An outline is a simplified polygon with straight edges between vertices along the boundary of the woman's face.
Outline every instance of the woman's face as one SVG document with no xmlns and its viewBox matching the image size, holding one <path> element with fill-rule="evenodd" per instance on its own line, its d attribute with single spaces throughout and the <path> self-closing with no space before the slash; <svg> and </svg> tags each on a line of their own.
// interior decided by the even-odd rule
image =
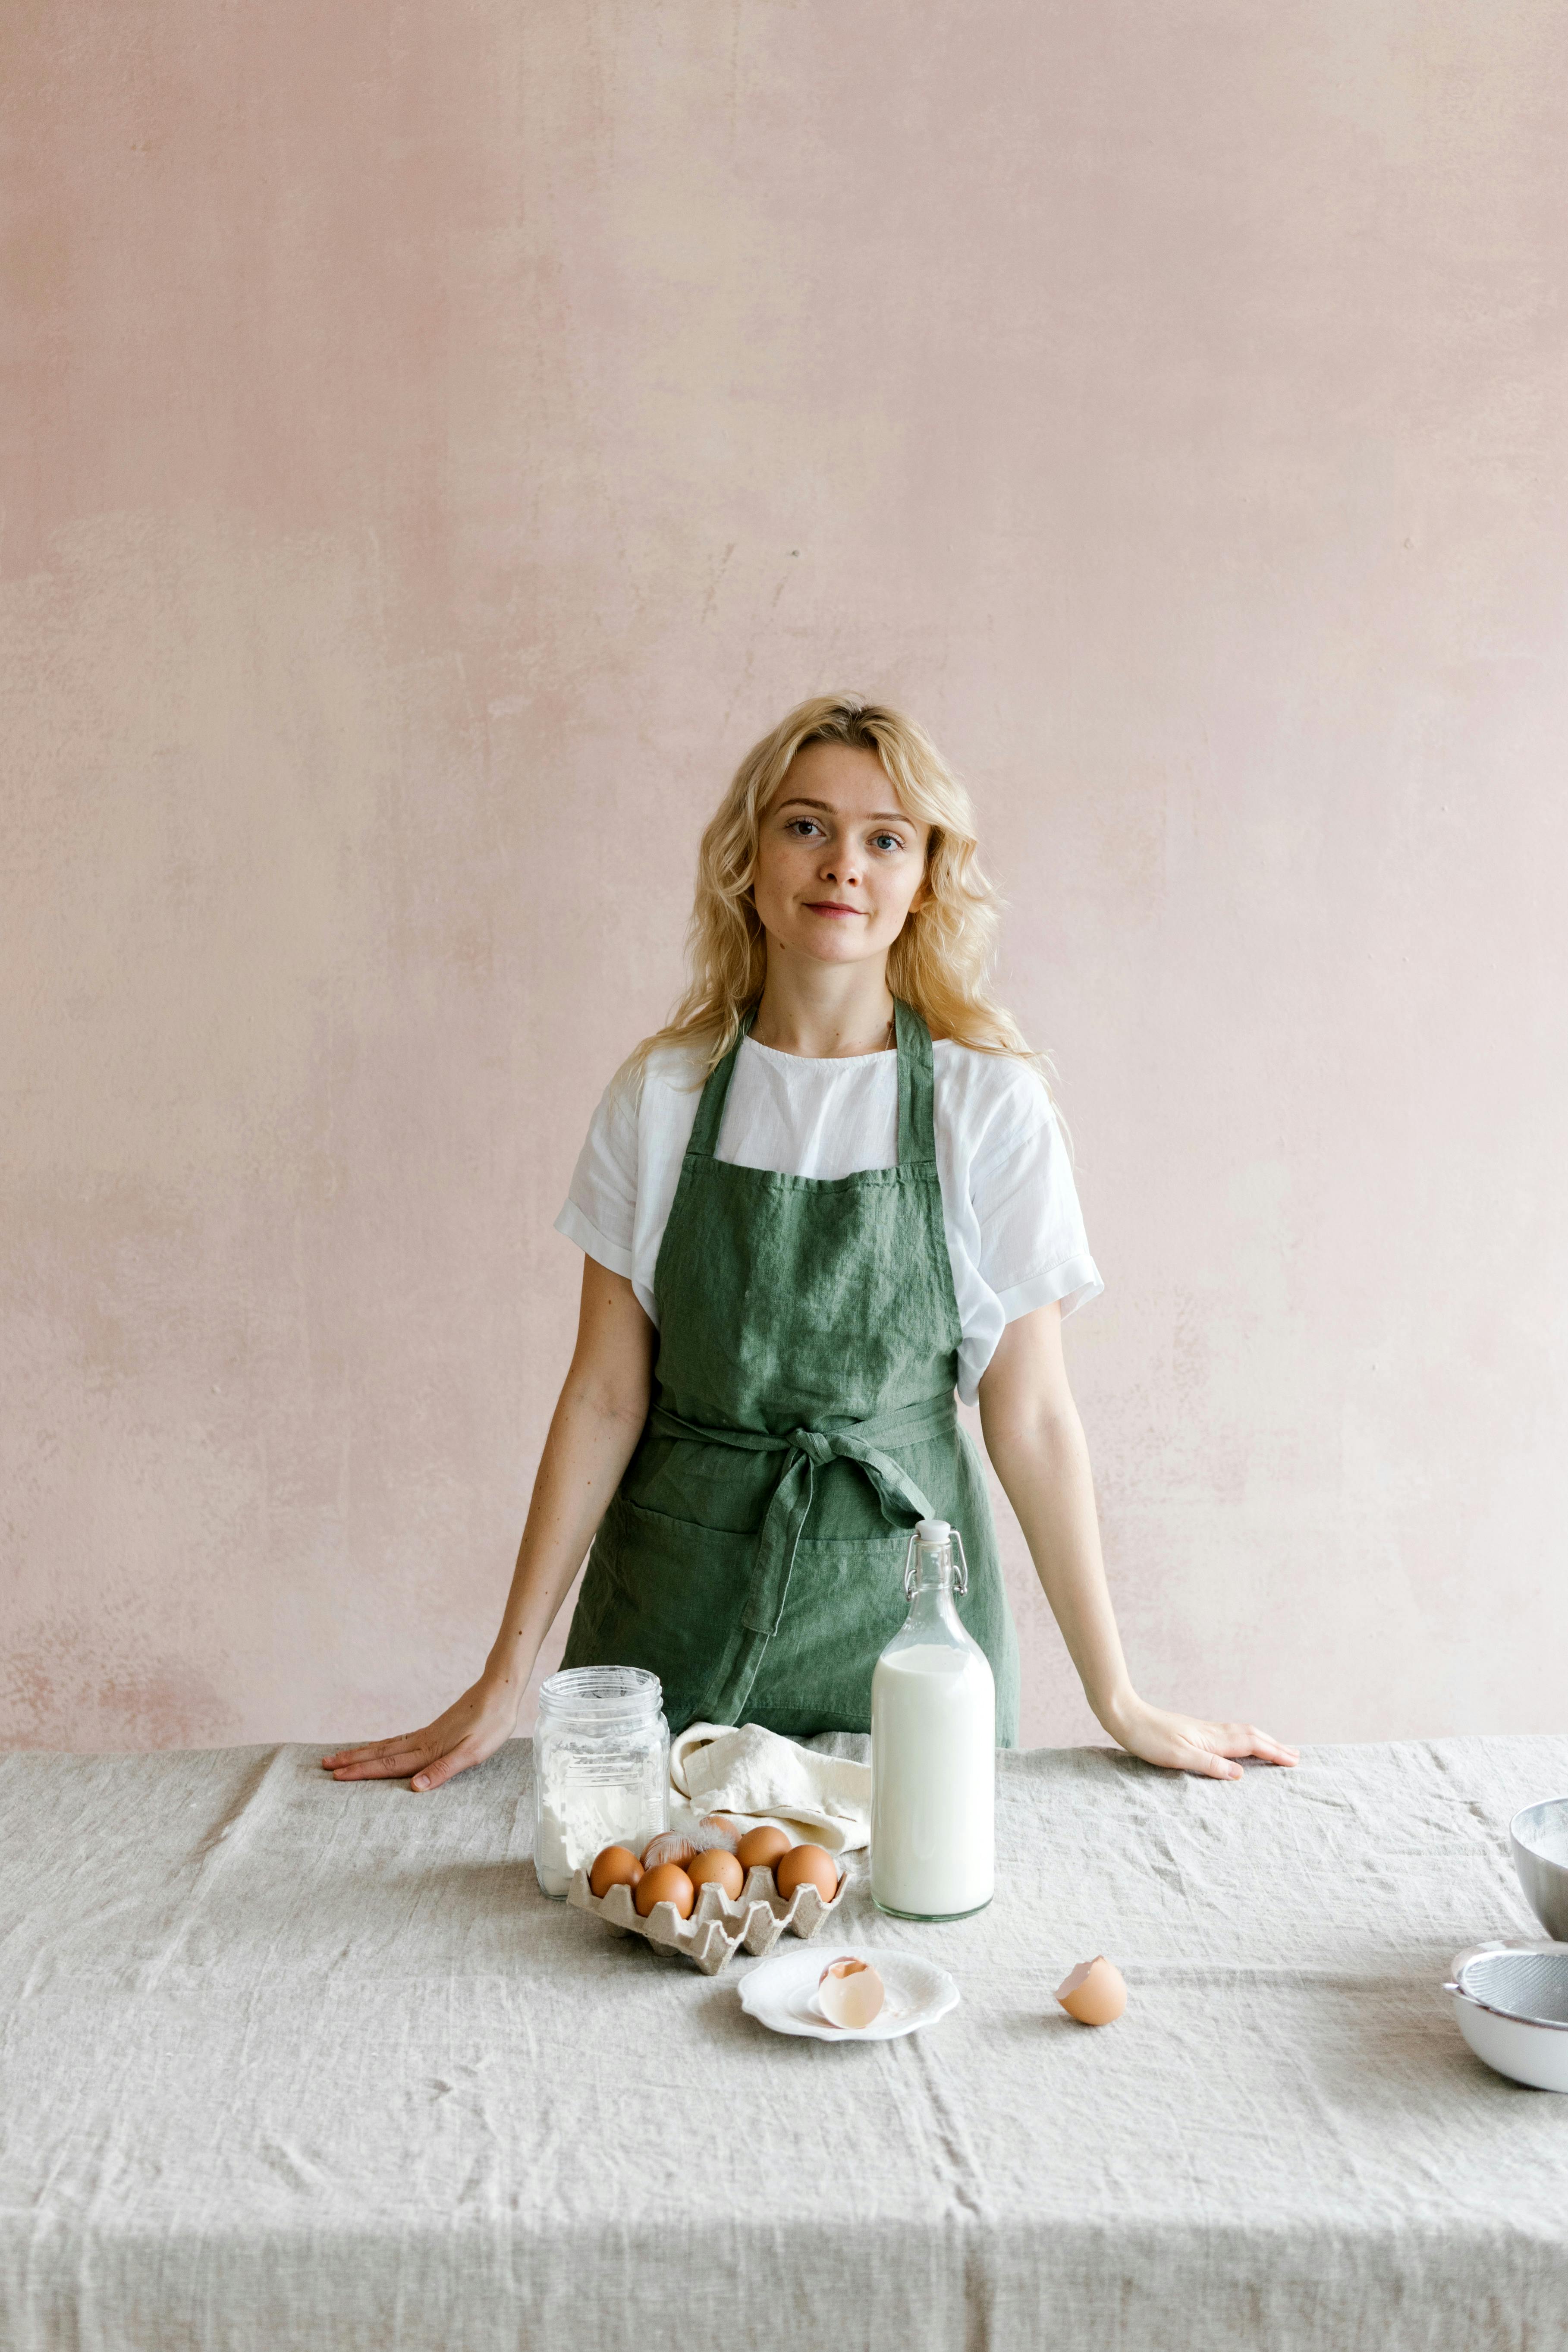
<svg viewBox="0 0 1568 2352">
<path fill-rule="evenodd" d="M 873 751 L 819 740 L 799 751 L 763 814 L 752 886 L 755 906 L 772 943 L 828 963 L 848 963 L 887 954 L 910 913 L 925 898 L 924 868 L 930 827 L 905 815 L 882 765 Z"/>
</svg>

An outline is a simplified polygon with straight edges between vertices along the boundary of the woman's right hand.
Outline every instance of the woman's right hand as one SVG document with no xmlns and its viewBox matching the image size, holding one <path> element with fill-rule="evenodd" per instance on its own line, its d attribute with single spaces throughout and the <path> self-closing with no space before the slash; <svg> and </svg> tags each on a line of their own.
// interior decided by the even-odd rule
<svg viewBox="0 0 1568 2352">
<path fill-rule="evenodd" d="M 407 1735 L 339 1749 L 322 1757 L 322 1767 L 338 1780 L 411 1776 L 411 1787 L 419 1793 L 433 1790 L 493 1754 L 515 1731 L 521 1693 L 514 1683 L 496 1684 L 483 1676 L 455 1703 L 424 1729 Z"/>
<path fill-rule="evenodd" d="M 629 1281 L 584 1256 L 577 1346 L 546 1437 L 503 1620 L 484 1674 L 457 1702 L 421 1731 L 331 1751 L 321 1764 L 338 1780 L 408 1777 L 415 1790 L 426 1793 L 492 1755 L 515 1731 L 521 1696 L 534 1661 L 638 1441 L 647 1413 L 656 1333 Z"/>
</svg>

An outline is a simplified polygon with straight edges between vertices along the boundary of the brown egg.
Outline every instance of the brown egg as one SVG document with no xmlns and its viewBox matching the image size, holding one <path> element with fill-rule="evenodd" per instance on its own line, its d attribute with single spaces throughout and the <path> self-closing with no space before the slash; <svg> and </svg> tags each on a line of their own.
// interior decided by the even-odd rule
<svg viewBox="0 0 1568 2352">
<path fill-rule="evenodd" d="M 602 1899 L 613 1885 L 624 1885 L 635 1890 L 643 1875 L 643 1866 L 634 1853 L 623 1846 L 613 1844 L 604 1849 L 595 1858 L 588 1874 L 591 1891 L 596 1899 Z"/>
<path fill-rule="evenodd" d="M 688 1869 L 693 1857 L 714 1847 L 733 1853 L 737 1842 L 734 1831 L 716 1816 L 708 1816 L 696 1825 L 658 1833 L 645 1846 L 641 1858 L 646 1869 L 671 1861 Z"/>
<path fill-rule="evenodd" d="M 840 1874 L 832 1857 L 821 1847 L 812 1843 L 803 1843 L 795 1846 L 778 1859 L 774 1866 L 775 1884 L 782 1897 L 789 1898 L 801 1886 L 808 1884 L 816 1887 L 825 1903 L 831 1902 L 837 1890 Z"/>
<path fill-rule="evenodd" d="M 884 2006 L 885 1992 L 879 1975 L 869 1964 L 855 1957 L 847 1956 L 829 1964 L 820 1975 L 816 2003 L 831 2023 L 846 2029 L 860 2029 L 873 2021 Z"/>
<path fill-rule="evenodd" d="M 674 1864 L 663 1864 L 645 1872 L 635 1892 L 634 1902 L 640 1917 L 647 1919 L 658 1903 L 673 1902 L 681 1918 L 689 1917 L 695 1903 L 695 1888 L 686 1871 Z"/>
<path fill-rule="evenodd" d="M 1126 2006 L 1127 1990 L 1120 1971 L 1103 1955 L 1077 1966 L 1057 1990 L 1056 1997 L 1065 2010 L 1079 2022 L 1091 2026 L 1105 2025 L 1120 2017 Z"/>
<path fill-rule="evenodd" d="M 778 1857 L 791 1850 L 791 1841 L 784 1832 L 769 1825 L 750 1831 L 740 1840 L 736 1849 L 737 1857 L 746 1871 L 755 1867 L 771 1868 Z"/>
<path fill-rule="evenodd" d="M 675 1864 L 684 1868 L 690 1862 L 698 1849 L 693 1840 L 682 1832 L 666 1832 L 656 1834 L 643 1848 L 642 1861 L 644 1869 L 652 1869 L 666 1864 Z"/>
<path fill-rule="evenodd" d="M 698 1889 L 705 1884 L 715 1884 L 731 1899 L 739 1897 L 743 1888 L 744 1874 L 737 1856 L 727 1849 L 714 1848 L 698 1853 L 687 1867 L 689 1878 Z"/>
</svg>

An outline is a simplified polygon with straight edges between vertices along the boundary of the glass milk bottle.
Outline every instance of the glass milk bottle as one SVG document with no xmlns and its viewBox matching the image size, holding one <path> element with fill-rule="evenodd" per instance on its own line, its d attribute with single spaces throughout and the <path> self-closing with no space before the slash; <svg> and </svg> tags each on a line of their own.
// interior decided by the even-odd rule
<svg viewBox="0 0 1568 2352">
<path fill-rule="evenodd" d="M 960 1537 L 945 1521 L 921 1520 L 911 1535 L 904 1580 L 910 1606 L 905 1624 L 879 1656 L 872 1680 L 871 1892 L 879 1908 L 896 1916 L 933 1921 L 965 1916 L 988 1905 L 994 1893 L 995 1702 L 993 1673 L 984 1654 L 963 1627 L 952 1597 L 967 1591 L 968 1576 Z"/>
</svg>

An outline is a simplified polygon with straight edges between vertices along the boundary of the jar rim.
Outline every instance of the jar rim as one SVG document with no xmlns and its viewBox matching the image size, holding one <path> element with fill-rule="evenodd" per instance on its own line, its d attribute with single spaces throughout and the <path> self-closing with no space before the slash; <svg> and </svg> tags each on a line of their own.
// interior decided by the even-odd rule
<svg viewBox="0 0 1568 2352">
<path fill-rule="evenodd" d="M 543 1680 L 539 1694 L 540 1714 L 607 1725 L 651 1718 L 660 1711 L 663 1689 L 658 1675 L 642 1668 L 616 1665 L 595 1665 L 558 1671 Z"/>
</svg>

